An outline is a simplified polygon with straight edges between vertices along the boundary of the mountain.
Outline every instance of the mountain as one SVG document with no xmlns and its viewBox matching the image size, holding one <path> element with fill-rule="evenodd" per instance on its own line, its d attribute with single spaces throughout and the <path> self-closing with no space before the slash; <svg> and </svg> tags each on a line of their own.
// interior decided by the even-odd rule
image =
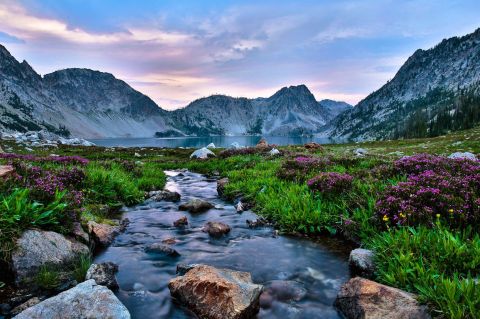
<svg viewBox="0 0 480 319">
<path fill-rule="evenodd" d="M 112 74 L 77 68 L 65 69 L 41 76 L 25 61 L 19 62 L 0 44 L 0 129 L 20 132 L 46 130 L 62 135 L 70 135 L 86 138 L 119 137 L 137 137 L 166 136 L 244 134 L 287 135 L 302 135 L 315 133 L 319 129 L 345 110 L 352 107 L 346 103 L 327 100 L 317 102 L 312 94 L 305 85 L 287 87 L 283 88 L 269 98 L 250 99 L 216 95 L 196 100 L 183 109 L 175 111 L 165 111 L 148 97 L 130 87 L 127 83 L 115 78 Z"/>
<path fill-rule="evenodd" d="M 69 69 L 53 72 L 42 77 L 34 71 L 26 61 L 19 63 L 4 47 L 0 46 L 0 125 L 2 129 L 15 131 L 46 130 L 62 135 L 70 134 L 81 137 L 90 138 L 94 137 L 151 136 L 156 132 L 166 127 L 165 118 L 168 112 L 160 108 L 148 97 L 133 89 L 129 85 L 110 74 L 86 69 Z"/>
<path fill-rule="evenodd" d="M 348 103 L 325 100 L 317 102 L 313 95 L 305 85 L 297 85 L 283 88 L 270 97 L 253 99 L 237 98 L 221 95 L 216 95 L 199 99 L 191 103 L 185 108 L 172 112 L 170 125 L 189 135 L 226 135 L 257 134 L 283 136 L 290 135 L 290 136 L 309 135 L 314 133 L 338 115 L 351 107 Z"/>
<path fill-rule="evenodd" d="M 480 118 L 480 28 L 467 36 L 446 39 L 434 47 L 428 50 L 417 50 L 398 71 L 393 79 L 360 102 L 353 108 L 338 116 L 333 123 L 326 128 L 324 134 L 333 137 L 347 137 L 356 140 L 425 136 L 440 134 L 446 130 L 467 128 Z"/>
</svg>

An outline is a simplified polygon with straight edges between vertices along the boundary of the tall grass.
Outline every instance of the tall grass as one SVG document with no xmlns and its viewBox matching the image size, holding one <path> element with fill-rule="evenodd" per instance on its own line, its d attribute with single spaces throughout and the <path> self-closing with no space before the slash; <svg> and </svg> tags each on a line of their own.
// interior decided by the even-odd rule
<svg viewBox="0 0 480 319">
<path fill-rule="evenodd" d="M 135 179 L 122 169 L 120 165 L 113 163 L 108 169 L 96 163 L 92 163 L 88 165 L 86 172 L 86 183 L 87 198 L 91 200 L 91 201 L 103 203 L 114 206 L 120 202 L 130 206 L 138 203 L 144 198 L 143 192 L 138 189 Z"/>
<path fill-rule="evenodd" d="M 440 226 L 433 229 L 429 229 L 425 227 L 413 228 L 403 228 L 381 233 L 368 242 L 368 246 L 376 252 L 377 277 L 381 282 L 410 291 L 418 293 L 421 301 L 429 303 L 435 314 L 450 318 L 480 318 L 480 286 L 473 280 L 480 275 L 480 236 L 471 229 L 453 232 Z"/>
</svg>

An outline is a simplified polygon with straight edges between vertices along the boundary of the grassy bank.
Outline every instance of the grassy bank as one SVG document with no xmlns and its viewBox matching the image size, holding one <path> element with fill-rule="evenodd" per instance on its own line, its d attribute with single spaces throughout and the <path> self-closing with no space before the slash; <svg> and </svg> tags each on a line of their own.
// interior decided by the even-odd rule
<svg viewBox="0 0 480 319">
<path fill-rule="evenodd" d="M 35 151 L 40 159 L 2 159 L 4 163 L 11 162 L 22 172 L 25 162 L 44 171 L 53 170 L 58 177 L 62 171 L 82 171 L 63 183 L 61 189 L 46 197 L 28 182 L 18 179 L 3 186 L 2 195 L 8 212 L 0 223 L 2 252 L 5 257 L 12 248 L 12 239 L 29 227 L 52 229 L 65 233 L 69 231 L 65 226 L 76 220 L 107 219 L 121 204 L 132 205 L 142 200 L 144 191 L 162 188 L 165 182 L 164 169 L 186 168 L 202 173 L 219 175 L 230 178 L 224 193 L 231 199 L 240 197 L 252 204 L 257 213 L 270 219 L 282 232 L 305 234 L 311 236 L 321 235 L 341 236 L 375 251 L 378 266 L 376 276 L 377 281 L 419 294 L 421 301 L 429 304 L 433 315 L 449 318 L 480 318 L 480 290 L 476 282 L 480 274 L 480 163 L 466 160 L 449 160 L 444 157 L 456 151 L 480 153 L 480 128 L 437 138 L 336 145 L 330 145 L 317 149 L 307 149 L 297 146 L 281 147 L 282 156 L 273 157 L 254 149 L 231 151 L 214 150 L 218 157 L 202 161 L 188 159 L 193 150 L 143 148 L 114 150 L 101 148 L 64 147 Z M 83 160 L 73 157 L 60 162 L 47 155 L 53 152 L 65 156 L 80 156 Z M 369 152 L 365 157 L 355 156 L 353 151 L 360 147 Z M 7 142 L 3 147 L 10 147 L 14 153 L 26 153 L 20 148 Z M 25 171 L 24 176 L 34 176 L 31 171 Z"/>
</svg>

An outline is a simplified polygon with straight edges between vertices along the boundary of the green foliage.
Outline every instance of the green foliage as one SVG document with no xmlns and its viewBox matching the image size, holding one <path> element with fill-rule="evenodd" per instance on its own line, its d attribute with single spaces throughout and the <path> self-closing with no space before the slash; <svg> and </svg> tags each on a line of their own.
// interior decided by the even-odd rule
<svg viewBox="0 0 480 319">
<path fill-rule="evenodd" d="M 35 283 L 41 288 L 49 290 L 54 289 L 59 286 L 61 282 L 60 279 L 60 273 L 55 269 L 51 267 L 47 266 L 42 266 L 37 274 L 35 278 Z"/>
<path fill-rule="evenodd" d="M 141 168 L 141 175 L 136 181 L 138 188 L 143 191 L 150 191 L 162 189 L 165 185 L 166 181 L 166 176 L 162 169 L 159 165 L 155 165 L 155 163 L 150 162 L 144 164 Z"/>
<path fill-rule="evenodd" d="M 67 204 L 65 198 L 65 192 L 56 192 L 54 200 L 50 203 L 46 205 L 33 201 L 29 197 L 30 191 L 27 189 L 16 189 L 10 194 L 0 196 L 0 257 L 4 259 L 8 258 L 10 253 L 14 247 L 13 241 L 23 230 L 34 227 L 52 229 L 63 232 L 68 228 L 68 223 L 66 223 L 66 212 Z"/>
<path fill-rule="evenodd" d="M 368 246 L 376 251 L 377 278 L 386 284 L 418 293 L 421 301 L 429 303 L 435 313 L 448 318 L 480 318 L 480 290 L 474 282 L 474 278 L 480 276 L 480 236 L 471 229 L 466 229 L 462 231 L 452 232 L 439 225 L 433 229 L 422 227 L 415 229 L 406 227 L 391 231 L 380 233 L 368 242 Z"/>
<path fill-rule="evenodd" d="M 113 163 L 108 169 L 96 163 L 92 163 L 87 166 L 85 185 L 86 183 L 87 198 L 93 201 L 107 204 L 114 205 L 120 202 L 130 206 L 138 203 L 144 198 L 143 192 L 139 190 L 136 184 L 135 179 L 123 170 L 120 165 Z"/>
<path fill-rule="evenodd" d="M 73 276 L 75 280 L 79 283 L 84 281 L 87 272 L 92 263 L 92 257 L 89 255 L 82 255 L 77 259 L 73 265 Z"/>
</svg>

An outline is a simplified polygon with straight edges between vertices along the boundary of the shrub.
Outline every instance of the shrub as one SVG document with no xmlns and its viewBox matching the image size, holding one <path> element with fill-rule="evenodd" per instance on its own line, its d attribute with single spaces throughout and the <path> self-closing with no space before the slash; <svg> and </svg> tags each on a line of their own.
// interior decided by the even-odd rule
<svg viewBox="0 0 480 319">
<path fill-rule="evenodd" d="M 433 313 L 448 318 L 480 318 L 480 289 L 473 279 L 480 275 L 480 236 L 469 227 L 460 231 L 453 232 L 440 226 L 435 226 L 435 230 L 420 226 L 417 230 L 410 227 L 403 227 L 376 235 L 369 241 L 368 246 L 376 252 L 375 259 L 378 280 L 386 284 L 417 293 L 420 297 L 420 301 L 429 303 Z"/>
<path fill-rule="evenodd" d="M 49 156 L 45 157 L 37 156 L 29 154 L 25 155 L 24 154 L 4 153 L 0 153 L 0 158 L 7 159 L 11 161 L 19 160 L 25 162 L 49 162 L 65 164 L 76 164 L 86 166 L 89 162 L 89 160 L 79 156 Z"/>
<path fill-rule="evenodd" d="M 432 171 L 428 170 L 414 175 L 409 175 L 407 182 L 401 182 L 386 189 L 376 204 L 376 211 L 378 219 L 388 226 L 413 225 L 424 225 L 433 226 L 438 219 L 444 222 L 452 228 L 460 228 L 470 225 L 480 225 L 480 173 L 469 175 L 459 174 L 455 175 L 445 170 Z"/>
<path fill-rule="evenodd" d="M 331 160 L 326 157 L 319 157 L 299 156 L 295 158 L 285 161 L 282 165 L 277 171 L 276 175 L 281 179 L 298 182 L 303 182 L 311 172 L 316 171 L 320 171 L 325 170 L 328 166 L 332 164 Z"/>
<path fill-rule="evenodd" d="M 352 185 L 353 177 L 347 174 L 343 173 L 329 172 L 321 173 L 308 181 L 307 186 L 313 191 L 318 192 L 324 195 L 338 195 L 343 193 L 351 189 Z"/>
</svg>

